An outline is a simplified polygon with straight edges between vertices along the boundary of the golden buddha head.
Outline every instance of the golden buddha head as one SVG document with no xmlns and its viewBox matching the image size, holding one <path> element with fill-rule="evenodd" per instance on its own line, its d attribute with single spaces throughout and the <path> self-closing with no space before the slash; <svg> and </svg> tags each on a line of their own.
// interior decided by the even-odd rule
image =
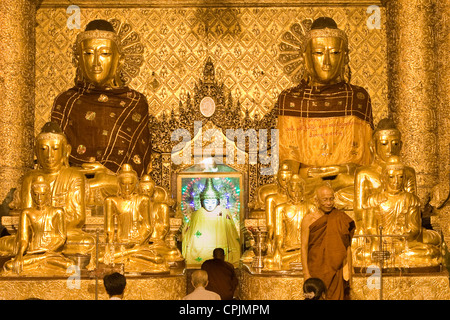
<svg viewBox="0 0 450 320">
<path fill-rule="evenodd" d="M 75 47 L 75 58 L 77 65 L 77 80 L 87 82 L 99 87 L 107 86 L 112 87 L 118 87 L 123 86 L 120 73 L 124 61 L 124 57 L 121 51 L 120 40 L 118 36 L 115 32 L 112 24 L 105 20 L 93 20 L 86 26 L 85 31 L 78 34 Z"/>
<path fill-rule="evenodd" d="M 405 166 L 400 162 L 400 157 L 396 156 L 391 156 L 388 160 L 384 169 L 383 168 L 382 181 L 384 190 L 391 194 L 395 194 L 400 192 L 404 190 L 404 183 L 405 179 L 404 172 Z"/>
<path fill-rule="evenodd" d="M 396 128 L 395 124 L 392 119 L 387 118 L 380 120 L 373 134 L 372 144 L 370 148 L 376 157 L 386 163 L 391 156 L 399 156 L 402 146 L 401 135 L 400 131 Z"/>
<path fill-rule="evenodd" d="M 58 172 L 64 166 L 69 166 L 68 159 L 71 151 L 71 147 L 68 143 L 67 139 L 60 126 L 54 122 L 48 122 L 42 127 L 41 131 L 36 138 L 35 147 L 35 152 L 39 166 L 46 172 L 52 173 L 53 172 Z"/>
<path fill-rule="evenodd" d="M 284 189 L 287 187 L 288 182 L 291 178 L 292 174 L 292 172 L 288 164 L 284 163 L 286 164 L 282 164 L 280 169 L 278 172 L 277 177 L 277 181 L 280 186 Z"/>
<path fill-rule="evenodd" d="M 137 189 L 138 183 L 138 176 L 136 172 L 132 167 L 132 166 L 128 164 L 124 164 L 119 171 L 117 176 L 119 187 L 119 191 L 121 195 L 126 195 L 124 196 L 131 195 Z"/>
<path fill-rule="evenodd" d="M 343 81 L 350 82 L 350 70 L 348 66 L 349 59 L 348 56 L 348 40 L 345 32 L 339 29 L 333 19 L 328 17 L 320 17 L 313 22 L 310 30 L 306 35 L 302 51 L 303 55 L 303 60 L 305 64 L 305 71 L 304 79 L 308 84 L 315 85 L 319 85 L 334 84 Z"/>
<path fill-rule="evenodd" d="M 287 189 L 289 197 L 293 200 L 297 202 L 298 201 L 302 201 L 305 187 L 305 181 L 297 174 L 293 174 L 288 183 Z"/>
<path fill-rule="evenodd" d="M 50 203 L 50 186 L 43 176 L 39 175 L 34 178 L 32 182 L 31 189 L 31 194 L 32 198 L 38 209 L 41 208 Z"/>
<path fill-rule="evenodd" d="M 215 189 L 212 178 L 207 178 L 205 186 L 203 190 L 200 194 L 200 200 L 203 208 L 204 208 L 209 212 L 213 211 L 219 204 L 220 202 L 220 193 Z"/>
<path fill-rule="evenodd" d="M 144 174 L 141 178 L 140 182 L 139 183 L 139 187 L 140 193 L 144 194 L 151 197 L 153 195 L 155 188 L 155 182 L 151 177 L 150 175 L 146 174 Z"/>
</svg>

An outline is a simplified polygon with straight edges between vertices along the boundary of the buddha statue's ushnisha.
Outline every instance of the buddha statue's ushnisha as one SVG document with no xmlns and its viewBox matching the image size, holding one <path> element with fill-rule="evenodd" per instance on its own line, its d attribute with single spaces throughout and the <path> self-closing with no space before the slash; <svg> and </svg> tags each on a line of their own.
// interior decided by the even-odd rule
<svg viewBox="0 0 450 320">
<path fill-rule="evenodd" d="M 280 163 L 289 163 L 293 173 L 299 173 L 307 182 L 306 194 L 311 195 L 316 186 L 321 185 L 323 177 L 329 179 L 334 190 L 353 185 L 353 176 L 356 166 L 369 164 L 370 156 L 368 145 L 372 135 L 373 121 L 370 96 L 364 88 L 350 84 L 350 78 L 348 40 L 345 32 L 339 29 L 332 18 L 322 17 L 315 20 L 306 35 L 301 51 L 305 68 L 305 72 L 300 84 L 283 91 L 280 95 L 277 102 L 278 111 L 279 147 Z"/>
<path fill-rule="evenodd" d="M 200 195 L 201 207 L 192 214 L 188 223 L 184 226 L 182 234 L 182 252 L 188 266 L 200 266 L 206 259 L 212 259 L 212 253 L 215 248 L 223 248 L 225 252 L 225 260 L 235 265 L 239 262 L 240 256 L 240 245 L 239 234 L 230 211 L 220 204 L 220 193 L 214 188 L 213 178 L 207 178 L 204 188 Z"/>
<path fill-rule="evenodd" d="M 137 174 L 129 164 L 124 164 L 118 174 L 119 192 L 116 196 L 108 196 L 105 200 L 104 208 L 105 216 L 105 236 L 106 248 L 99 261 L 108 264 L 117 263 L 124 264 L 125 271 L 134 272 L 149 272 L 156 273 L 169 271 L 169 267 L 163 256 L 157 252 L 149 242 L 154 230 L 155 222 L 151 220 L 151 202 L 149 197 L 143 194 L 139 194 L 138 187 L 139 180 Z"/>
<path fill-rule="evenodd" d="M 62 250 L 67 238 L 66 236 L 65 213 L 63 208 L 53 207 L 51 204 L 51 189 L 49 184 L 43 176 L 36 176 L 31 183 L 31 197 L 33 202 L 32 206 L 21 211 L 17 236 L 10 236 L 15 238 L 14 248 L 14 258 L 5 263 L 2 273 L 3 276 L 14 275 L 41 276 L 66 275 L 67 268 L 75 263 L 62 254 Z"/>
<path fill-rule="evenodd" d="M 126 57 L 119 38 L 110 22 L 103 20 L 95 20 L 88 23 L 84 31 L 77 35 L 74 51 L 77 69 L 76 82 L 74 87 L 58 95 L 54 102 L 51 114 L 51 120 L 59 123 L 73 148 L 69 160 L 72 165 L 84 166 L 86 173 L 108 172 L 117 173 L 123 164 L 129 163 L 133 165 L 139 176 L 147 172 L 147 168 L 150 162 L 151 153 L 150 142 L 148 104 L 144 95 L 124 85 L 121 76 L 121 69 Z M 113 189 L 109 194 L 117 190 L 114 179 L 106 184 Z"/>
</svg>

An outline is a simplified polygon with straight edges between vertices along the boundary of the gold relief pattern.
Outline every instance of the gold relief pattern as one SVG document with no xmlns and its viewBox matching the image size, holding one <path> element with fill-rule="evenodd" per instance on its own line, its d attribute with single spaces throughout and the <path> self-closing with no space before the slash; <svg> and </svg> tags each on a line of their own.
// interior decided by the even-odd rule
<svg viewBox="0 0 450 320">
<path fill-rule="evenodd" d="M 77 284 L 65 278 L 55 278 L 51 279 L 47 278 L 9 279 L 0 279 L 0 299 L 5 300 L 24 300 L 30 298 L 37 298 L 45 300 L 54 300 L 56 296 L 58 300 L 95 300 L 95 279 L 81 278 L 79 282 L 79 288 L 68 286 Z M 147 277 L 143 278 L 137 277 L 127 276 L 127 286 L 124 300 L 179 300 L 186 295 L 186 275 L 181 276 L 155 277 Z M 103 279 L 99 279 L 98 286 L 98 300 L 108 300 L 109 298 L 105 291 L 102 280 Z"/>
<path fill-rule="evenodd" d="M 448 276 L 445 272 L 440 274 L 422 275 L 414 276 L 410 275 L 400 276 L 383 276 L 382 296 L 383 300 L 450 300 L 450 292 Z M 352 300 L 380 300 L 380 293 L 378 289 L 370 289 L 367 283 L 368 277 L 353 277 L 353 282 L 350 295 Z"/>
<path fill-rule="evenodd" d="M 365 6 L 341 7 L 250 8 L 149 8 L 101 9 L 91 8 L 81 11 L 81 28 L 95 18 L 115 19 L 126 22 L 139 37 L 144 49 L 142 65 L 138 74 L 129 71 L 134 78 L 130 81 L 130 87 L 145 94 L 148 100 L 151 114 L 158 117 L 178 108 L 180 101 L 185 103 L 188 95 L 194 91 L 195 84 L 207 58 L 211 58 L 216 68 L 216 77 L 232 95 L 233 100 L 240 102 L 243 110 L 247 110 L 252 117 L 256 113 L 260 117 L 272 109 L 279 93 L 295 84 L 278 59 L 283 35 L 296 24 L 306 19 L 314 19 L 320 16 L 330 16 L 348 33 L 350 50 L 350 66 L 352 70 L 352 83 L 365 87 L 371 96 L 375 120 L 379 120 L 387 114 L 386 42 L 384 24 L 384 8 L 381 8 L 382 29 L 368 30 L 366 24 L 367 15 Z M 75 69 L 72 65 L 72 45 L 79 30 L 69 30 L 66 25 L 68 16 L 63 8 L 45 8 L 38 9 L 36 35 L 36 128 L 40 128 L 49 118 L 52 103 L 57 94 L 73 86 Z M 140 63 L 137 57 L 135 65 Z"/>
</svg>

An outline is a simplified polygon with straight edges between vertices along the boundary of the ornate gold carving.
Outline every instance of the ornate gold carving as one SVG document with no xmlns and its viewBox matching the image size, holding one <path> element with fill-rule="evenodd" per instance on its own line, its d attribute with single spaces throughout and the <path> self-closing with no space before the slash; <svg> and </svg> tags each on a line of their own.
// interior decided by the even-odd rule
<svg viewBox="0 0 450 320">
<path fill-rule="evenodd" d="M 0 279 L 0 299 L 5 300 L 17 299 L 18 300 L 24 300 L 30 298 L 37 298 L 45 300 L 94 300 L 96 297 L 95 291 L 96 286 L 95 279 L 91 278 L 81 277 L 76 284 L 76 276 L 69 280 L 70 272 L 66 278 L 34 278 L 14 279 L 4 278 Z M 124 300 L 179 300 L 186 295 L 186 275 L 172 276 L 136 277 L 127 275 L 127 286 Z M 99 279 L 97 289 L 99 300 L 108 300 L 109 298 L 106 293 L 101 279 Z M 79 285 L 79 288 L 74 286 Z"/>
</svg>

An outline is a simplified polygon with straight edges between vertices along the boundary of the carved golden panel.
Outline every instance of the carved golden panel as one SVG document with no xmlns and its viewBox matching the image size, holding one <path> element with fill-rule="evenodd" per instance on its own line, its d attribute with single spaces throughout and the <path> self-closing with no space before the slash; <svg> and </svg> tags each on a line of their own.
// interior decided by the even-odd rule
<svg viewBox="0 0 450 320">
<path fill-rule="evenodd" d="M 278 59 L 280 54 L 279 47 L 283 34 L 289 31 L 291 26 L 306 19 L 314 19 L 320 16 L 330 16 L 348 33 L 350 50 L 350 65 L 352 69 L 352 83 L 365 87 L 371 95 L 373 105 L 375 122 L 387 115 L 387 95 L 385 13 L 381 6 L 381 29 L 367 29 L 366 22 L 370 14 L 366 13 L 367 7 L 354 5 L 338 7 L 333 6 L 251 7 L 181 7 L 166 8 L 156 7 L 136 8 L 86 8 L 81 5 L 81 29 L 69 29 L 66 22 L 69 17 L 65 8 L 41 7 L 37 12 L 36 43 L 36 107 L 35 129 L 36 133 L 49 118 L 53 100 L 61 92 L 73 86 L 75 71 L 72 61 L 72 46 L 77 33 L 81 31 L 89 21 L 98 18 L 119 20 L 130 25 L 139 36 L 144 48 L 144 60 L 139 73 L 130 83 L 130 87 L 146 94 L 150 107 L 150 113 L 157 116 L 178 108 L 180 101 L 185 102 L 188 93 L 192 94 L 196 82 L 201 75 L 207 57 L 211 57 L 216 69 L 216 77 L 232 95 L 234 101 L 239 100 L 243 110 L 248 110 L 252 116 L 256 112 L 260 115 L 266 114 L 273 107 L 279 92 L 294 85 L 291 76 L 286 73 Z"/>
</svg>

